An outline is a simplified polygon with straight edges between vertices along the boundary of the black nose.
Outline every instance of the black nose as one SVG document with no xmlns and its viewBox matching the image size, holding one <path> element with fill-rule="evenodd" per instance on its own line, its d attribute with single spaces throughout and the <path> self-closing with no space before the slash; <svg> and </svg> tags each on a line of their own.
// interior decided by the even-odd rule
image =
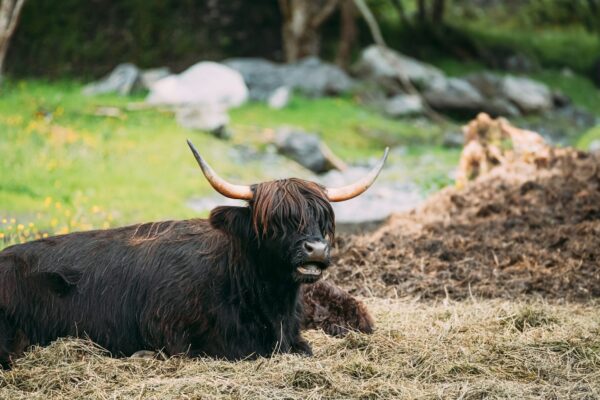
<svg viewBox="0 0 600 400">
<path fill-rule="evenodd" d="M 327 243 L 318 241 L 312 242 L 306 241 L 303 245 L 304 250 L 309 260 L 314 261 L 322 261 L 328 258 L 329 252 L 329 247 Z"/>
</svg>

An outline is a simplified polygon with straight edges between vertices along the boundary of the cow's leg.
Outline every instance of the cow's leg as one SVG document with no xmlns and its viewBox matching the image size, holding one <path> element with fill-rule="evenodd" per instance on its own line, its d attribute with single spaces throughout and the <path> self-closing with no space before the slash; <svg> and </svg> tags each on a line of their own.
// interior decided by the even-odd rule
<svg viewBox="0 0 600 400">
<path fill-rule="evenodd" d="M 16 334 L 16 330 L 14 327 L 6 317 L 4 311 L 0 310 L 0 367 L 4 369 L 10 368 L 11 356 L 14 352 L 13 346 L 15 339 Z"/>
<path fill-rule="evenodd" d="M 312 349 L 309 343 L 299 334 L 298 335 L 293 346 L 292 344 L 291 351 L 293 353 L 298 354 L 306 356 L 312 356 L 313 354 Z"/>
</svg>

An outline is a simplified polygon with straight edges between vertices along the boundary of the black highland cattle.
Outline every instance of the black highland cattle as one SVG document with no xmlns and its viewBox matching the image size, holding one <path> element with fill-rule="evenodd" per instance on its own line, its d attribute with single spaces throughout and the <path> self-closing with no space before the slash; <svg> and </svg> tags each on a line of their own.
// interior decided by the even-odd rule
<svg viewBox="0 0 600 400">
<path fill-rule="evenodd" d="M 270 355 L 276 352 L 311 354 L 311 346 L 301 337 L 302 314 L 301 285 L 315 283 L 330 263 L 329 247 L 335 231 L 334 215 L 330 202 L 346 200 L 362 193 L 373 183 L 384 163 L 385 156 L 370 174 L 356 183 L 340 188 L 329 189 L 312 182 L 296 179 L 286 179 L 247 186 L 231 184 L 218 177 L 189 143 L 204 174 L 213 187 L 224 196 L 247 200 L 247 207 L 216 207 L 209 218 L 141 224 L 122 228 L 73 233 L 34 241 L 9 247 L 0 252 L 0 364 L 5 368 L 30 345 L 46 345 L 57 338 L 71 336 L 88 337 L 117 356 L 129 356 L 141 350 L 161 350 L 169 355 L 209 356 L 231 360 Z M 370 331 L 373 323 L 365 309 L 358 307 L 357 329 Z M 343 299 L 336 290 L 324 286 L 321 293 Z M 309 298 L 313 291 L 307 291 L 308 300 L 303 301 L 315 312 L 315 302 Z M 343 333 L 329 325 L 329 333 Z M 314 327 L 314 321 L 303 325 Z"/>
</svg>

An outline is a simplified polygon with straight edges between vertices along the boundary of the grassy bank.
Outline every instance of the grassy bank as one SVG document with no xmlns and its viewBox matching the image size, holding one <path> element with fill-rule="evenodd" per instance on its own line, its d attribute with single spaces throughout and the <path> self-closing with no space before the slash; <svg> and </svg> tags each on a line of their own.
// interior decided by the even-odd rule
<svg viewBox="0 0 600 400">
<path fill-rule="evenodd" d="M 0 239 L 27 240 L 41 235 L 112 226 L 151 220 L 198 216 L 185 205 L 189 198 L 213 193 L 201 175 L 185 143 L 185 138 L 190 138 L 219 172 L 233 181 L 250 183 L 289 174 L 309 177 L 308 173 L 294 163 L 281 160 L 280 168 L 266 168 L 259 158 L 243 161 L 236 159 L 234 147 L 265 148 L 279 125 L 292 125 L 318 132 L 331 148 L 344 159 L 351 162 L 379 155 L 383 147 L 401 145 L 423 145 L 437 142 L 441 131 L 434 126 L 386 119 L 375 112 L 360 107 L 350 98 L 309 100 L 297 97 L 285 110 L 274 111 L 262 104 L 250 104 L 233 111 L 231 127 L 235 137 L 228 142 L 217 139 L 208 134 L 180 128 L 170 112 L 144 109 L 133 110 L 127 105 L 144 100 L 141 96 L 127 98 L 115 96 L 84 97 L 81 93 L 81 85 L 74 82 L 23 81 L 8 83 L 3 89 L 0 107 Z M 405 153 L 406 163 L 424 153 L 416 148 Z M 116 113 L 116 117 L 105 116 L 107 111 Z"/>
</svg>

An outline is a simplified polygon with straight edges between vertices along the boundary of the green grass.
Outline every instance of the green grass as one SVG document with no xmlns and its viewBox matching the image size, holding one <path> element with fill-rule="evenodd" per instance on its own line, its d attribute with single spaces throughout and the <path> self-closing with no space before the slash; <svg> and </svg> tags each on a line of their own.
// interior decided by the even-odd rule
<svg viewBox="0 0 600 400">
<path fill-rule="evenodd" d="M 287 107 L 281 110 L 273 110 L 260 103 L 253 103 L 232 111 L 233 127 L 242 130 L 247 127 L 248 136 L 253 137 L 251 133 L 261 132 L 282 125 L 298 126 L 310 131 L 318 133 L 329 146 L 345 160 L 357 160 L 377 154 L 386 145 L 415 145 L 434 144 L 439 142 L 440 134 L 440 129 L 434 125 L 428 124 L 421 126 L 408 122 L 384 118 L 377 112 L 359 106 L 350 98 L 334 98 L 310 99 L 295 97 Z"/>
<path fill-rule="evenodd" d="M 572 99 L 573 103 L 584 108 L 600 117 L 600 89 L 595 86 L 592 81 L 580 75 L 576 74 L 572 76 L 564 76 L 560 71 L 554 70 L 543 70 L 531 74 L 530 77 L 546 83 L 550 87 L 561 91 Z"/>
<path fill-rule="evenodd" d="M 285 110 L 275 111 L 261 104 L 250 104 L 231 112 L 234 137 L 230 142 L 219 140 L 206 133 L 192 131 L 179 127 L 171 113 L 154 110 L 126 111 L 129 103 L 143 100 L 141 96 L 130 98 L 115 96 L 86 97 L 80 94 L 82 85 L 74 82 L 21 81 L 4 84 L 0 105 L 0 234 L 24 239 L 34 237 L 42 232 L 54 233 L 126 224 L 142 221 L 198 216 L 185 203 L 191 197 L 213 194 L 212 190 L 204 180 L 185 143 L 186 138 L 191 138 L 201 152 L 222 175 L 233 181 L 250 183 L 278 176 L 277 171 L 265 170 L 259 160 L 242 164 L 231 157 L 231 145 L 243 145 L 260 148 L 273 138 L 274 128 L 280 125 L 291 125 L 318 132 L 333 150 L 348 162 L 379 155 L 385 145 L 425 144 L 439 139 L 439 128 L 391 120 L 358 106 L 351 98 L 310 100 L 297 97 Z M 95 116 L 98 107 L 118 107 L 122 113 L 121 118 Z M 285 171 L 297 171 L 296 175 L 307 176 L 306 172 L 291 162 L 285 165 Z"/>
<path fill-rule="evenodd" d="M 576 147 L 585 150 L 589 149 L 592 142 L 600 140 L 600 125 L 599 125 L 592 128 L 583 134 L 576 143 Z"/>
</svg>

